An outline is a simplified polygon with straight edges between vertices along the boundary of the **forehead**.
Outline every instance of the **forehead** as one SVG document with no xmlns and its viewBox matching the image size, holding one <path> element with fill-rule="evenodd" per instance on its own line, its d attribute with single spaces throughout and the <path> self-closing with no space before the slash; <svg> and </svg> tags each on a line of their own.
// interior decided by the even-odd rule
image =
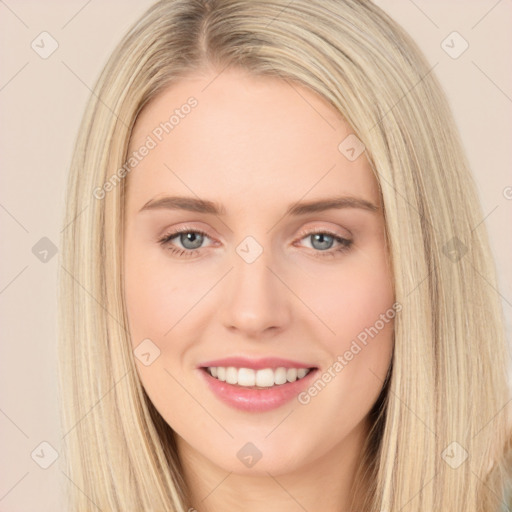
<svg viewBox="0 0 512 512">
<path fill-rule="evenodd" d="M 269 77 L 256 77 L 237 70 L 226 70 L 219 75 L 211 74 L 191 76 L 173 84 L 159 94 L 144 108 L 136 122 L 130 143 L 129 155 L 151 140 L 152 147 L 129 174 L 129 198 L 140 205 L 152 197 L 169 193 L 194 194 L 206 199 L 239 201 L 239 207 L 251 200 L 287 202 L 298 199 L 306 193 L 312 196 L 336 193 L 364 196 L 369 200 L 378 201 L 378 187 L 364 153 L 352 162 L 338 147 L 352 131 L 339 112 L 313 91 L 297 83 Z"/>
</svg>

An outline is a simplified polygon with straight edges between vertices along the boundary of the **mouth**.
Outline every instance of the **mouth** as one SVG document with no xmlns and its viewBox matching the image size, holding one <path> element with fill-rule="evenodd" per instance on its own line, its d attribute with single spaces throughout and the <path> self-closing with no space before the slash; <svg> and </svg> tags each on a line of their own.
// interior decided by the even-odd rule
<svg viewBox="0 0 512 512">
<path fill-rule="evenodd" d="M 314 374 L 318 371 L 317 367 L 298 362 L 273 358 L 254 360 L 243 358 L 231 358 L 204 363 L 198 367 L 203 380 L 214 395 L 224 403 L 237 409 L 249 412 L 265 412 L 282 406 L 293 399 L 311 383 Z"/>
</svg>

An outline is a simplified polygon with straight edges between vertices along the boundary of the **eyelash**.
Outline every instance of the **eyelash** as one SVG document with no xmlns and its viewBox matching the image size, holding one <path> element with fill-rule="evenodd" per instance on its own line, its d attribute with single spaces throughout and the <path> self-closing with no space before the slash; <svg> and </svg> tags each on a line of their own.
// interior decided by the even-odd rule
<svg viewBox="0 0 512 512">
<path fill-rule="evenodd" d="M 331 258 L 346 252 L 351 248 L 353 241 L 339 236 L 331 232 L 324 230 L 313 230 L 301 234 L 299 241 L 309 236 L 317 234 L 323 234 L 331 237 L 340 245 L 336 248 L 323 251 L 312 249 L 317 257 L 322 258 Z M 171 240 L 183 233 L 192 233 L 201 235 L 210 238 L 207 233 L 199 229 L 190 229 L 186 227 L 175 230 L 163 236 L 163 237 L 157 241 L 174 255 L 180 257 L 193 257 L 200 249 L 180 249 L 170 244 Z"/>
</svg>

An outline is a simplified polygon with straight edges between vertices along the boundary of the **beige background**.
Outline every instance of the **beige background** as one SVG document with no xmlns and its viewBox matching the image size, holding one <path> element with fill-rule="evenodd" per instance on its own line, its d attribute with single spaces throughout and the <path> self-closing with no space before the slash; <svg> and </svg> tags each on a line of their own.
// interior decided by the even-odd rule
<svg viewBox="0 0 512 512">
<path fill-rule="evenodd" d="M 92 0 L 44 1 L 0 0 L 0 36 L 2 40 L 0 89 L 2 169 L 0 195 L 2 262 L 0 269 L 0 302 L 2 325 L 0 388 L 0 459 L 2 463 L 0 486 L 0 511 L 62 511 L 62 486 L 66 480 L 58 461 L 44 470 L 30 456 L 41 462 L 49 460 L 50 448 L 38 445 L 45 440 L 59 453 L 62 445 L 59 427 L 56 379 L 56 277 L 58 260 L 56 256 L 43 263 L 32 252 L 33 246 L 44 236 L 58 246 L 64 195 L 64 186 L 73 143 L 87 97 L 108 55 L 129 26 L 152 2 L 147 0 Z M 512 2 L 505 0 L 435 0 L 377 0 L 379 4 L 410 32 L 423 50 L 445 88 L 457 120 L 481 195 L 485 220 L 489 229 L 500 275 L 500 289 L 509 330 L 512 306 L 511 236 L 512 204 L 512 73 L 510 64 L 512 43 Z M 441 42 L 453 31 L 458 31 L 470 46 L 458 59 L 453 59 L 441 48 Z M 58 42 L 58 48 L 48 59 L 42 59 L 31 47 L 32 40 L 45 30 Z"/>
</svg>

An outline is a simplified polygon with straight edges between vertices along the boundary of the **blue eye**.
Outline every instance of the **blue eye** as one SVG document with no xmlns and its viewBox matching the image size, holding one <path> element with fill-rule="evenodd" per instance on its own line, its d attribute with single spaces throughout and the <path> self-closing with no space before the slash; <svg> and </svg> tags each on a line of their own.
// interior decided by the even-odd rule
<svg viewBox="0 0 512 512">
<path fill-rule="evenodd" d="M 178 256 L 192 256 L 201 248 L 206 238 L 209 238 L 207 234 L 199 230 L 184 229 L 182 230 L 178 230 L 172 233 L 166 235 L 158 242 L 163 246 Z M 177 246 L 172 242 L 176 239 L 182 247 Z"/>
<path fill-rule="evenodd" d="M 188 232 L 184 233 L 180 233 L 177 237 L 184 248 L 193 250 L 199 248 L 202 244 L 204 240 L 204 235 L 200 233 L 196 232 Z"/>
<path fill-rule="evenodd" d="M 333 236 L 325 233 L 316 233 L 308 236 L 310 236 L 311 243 L 314 248 L 323 251 L 331 248 L 335 240 Z"/>
<path fill-rule="evenodd" d="M 336 255 L 336 253 L 348 251 L 354 241 L 343 238 L 331 233 L 323 231 L 317 231 L 306 235 L 300 240 L 309 240 L 310 247 L 316 252 L 315 256 L 323 257 L 326 256 L 332 257 Z"/>
</svg>

